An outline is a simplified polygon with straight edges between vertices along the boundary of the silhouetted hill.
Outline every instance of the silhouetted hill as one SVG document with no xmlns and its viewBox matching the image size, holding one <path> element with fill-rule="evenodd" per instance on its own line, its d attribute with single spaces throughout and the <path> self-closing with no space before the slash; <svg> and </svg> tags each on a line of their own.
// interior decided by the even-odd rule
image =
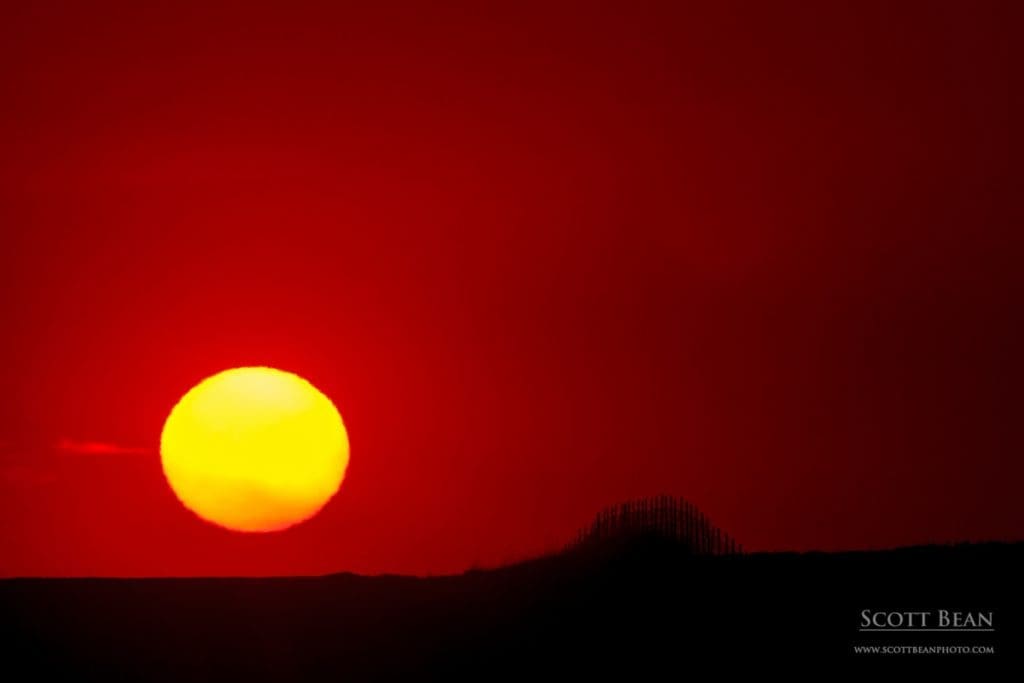
<svg viewBox="0 0 1024 683">
<path fill-rule="evenodd" d="M 1024 544 L 986 544 L 911 548 L 881 552 L 694 556 L 686 545 L 647 537 L 633 543 L 600 544 L 504 568 L 436 578 L 366 577 L 347 574 L 313 578 L 231 579 L 17 579 L 0 582 L 0 647 L 6 667 L 27 667 L 31 679 L 201 681 L 547 679 L 557 675 L 605 679 L 619 672 L 630 680 L 683 678 L 697 659 L 723 667 L 735 662 L 867 659 L 852 652 L 855 645 L 993 646 L 999 658 L 1019 654 L 1021 607 L 1019 586 L 1024 566 Z M 993 613 L 994 632 L 886 633 L 858 631 L 862 610 L 980 610 Z M 969 659 L 992 660 L 990 655 L 965 654 Z"/>
<path fill-rule="evenodd" d="M 676 549 L 694 555 L 721 555 L 741 553 L 743 548 L 726 533 L 716 526 L 691 503 L 682 498 L 663 495 L 654 497 L 631 500 L 601 510 L 589 526 L 581 530 L 574 541 L 568 545 L 569 549 L 595 545 L 615 545 L 621 542 L 631 543 L 640 540 L 652 540 L 659 539 L 671 541 Z"/>
</svg>

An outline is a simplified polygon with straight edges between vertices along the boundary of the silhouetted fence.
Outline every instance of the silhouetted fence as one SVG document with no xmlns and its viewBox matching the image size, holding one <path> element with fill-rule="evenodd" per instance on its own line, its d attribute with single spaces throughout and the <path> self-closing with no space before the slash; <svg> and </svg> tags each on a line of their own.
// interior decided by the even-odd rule
<svg viewBox="0 0 1024 683">
<path fill-rule="evenodd" d="M 710 522 L 707 517 L 693 505 L 684 499 L 667 496 L 661 496 L 628 501 L 602 510 L 589 527 L 581 530 L 574 541 L 567 545 L 570 549 L 615 540 L 628 540 L 642 538 L 656 538 L 668 540 L 681 544 L 685 549 L 696 555 L 726 555 L 742 553 L 742 546 Z"/>
</svg>

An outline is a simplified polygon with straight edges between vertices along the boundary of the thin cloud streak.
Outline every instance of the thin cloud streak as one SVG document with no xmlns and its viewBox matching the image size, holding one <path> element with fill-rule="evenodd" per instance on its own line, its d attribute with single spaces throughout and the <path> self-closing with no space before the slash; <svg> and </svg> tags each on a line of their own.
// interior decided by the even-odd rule
<svg viewBox="0 0 1024 683">
<path fill-rule="evenodd" d="M 62 438 L 57 442 L 56 447 L 59 452 L 77 455 L 145 455 L 154 453 L 153 448 L 126 446 L 109 442 L 76 440 L 68 438 Z"/>
</svg>

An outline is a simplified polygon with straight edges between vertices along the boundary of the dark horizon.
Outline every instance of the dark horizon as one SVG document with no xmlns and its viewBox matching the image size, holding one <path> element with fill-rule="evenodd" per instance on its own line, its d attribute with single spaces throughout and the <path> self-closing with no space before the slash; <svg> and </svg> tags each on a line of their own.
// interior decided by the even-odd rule
<svg viewBox="0 0 1024 683">
<path fill-rule="evenodd" d="M 199 577 L 108 580 L 40 579 L 0 580 L 0 652 L 11 665 L 54 679 L 178 681 L 244 678 L 251 681 L 316 680 L 342 675 L 346 680 L 521 680 L 541 672 L 556 679 L 662 679 L 667 672 L 687 672 L 698 662 L 721 665 L 742 648 L 747 661 L 765 667 L 813 662 L 893 661 L 896 654 L 916 663 L 969 659 L 975 667 L 1019 657 L 1021 596 L 1018 589 L 1024 545 L 973 545 L 852 554 L 695 555 L 683 544 L 634 536 L 634 543 L 588 546 L 506 568 L 430 578 L 346 575 L 244 579 Z"/>
</svg>

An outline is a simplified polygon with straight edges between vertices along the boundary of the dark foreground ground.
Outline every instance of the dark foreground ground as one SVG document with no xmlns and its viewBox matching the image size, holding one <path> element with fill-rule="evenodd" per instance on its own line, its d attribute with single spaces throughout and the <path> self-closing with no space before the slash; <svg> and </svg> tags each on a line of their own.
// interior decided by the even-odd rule
<svg viewBox="0 0 1024 683">
<path fill-rule="evenodd" d="M 443 578 L 365 577 L 344 574 L 318 578 L 122 580 L 0 580 L 0 649 L 4 671 L 27 671 L 23 680 L 291 681 L 425 680 L 683 680 L 700 661 L 723 674 L 752 665 L 843 660 L 849 662 L 933 664 L 956 660 L 986 667 L 1003 659 L 1021 660 L 1024 544 L 987 544 L 842 554 L 764 554 L 730 557 L 691 557 L 674 545 L 658 542 L 580 551 L 505 568 Z M 922 632 L 861 632 L 862 610 L 930 611 L 928 626 L 938 626 L 938 610 L 992 612 L 993 631 Z M 857 654 L 856 646 L 966 647 L 966 654 Z M 969 652 L 978 647 L 994 649 L 995 655 Z"/>
</svg>

